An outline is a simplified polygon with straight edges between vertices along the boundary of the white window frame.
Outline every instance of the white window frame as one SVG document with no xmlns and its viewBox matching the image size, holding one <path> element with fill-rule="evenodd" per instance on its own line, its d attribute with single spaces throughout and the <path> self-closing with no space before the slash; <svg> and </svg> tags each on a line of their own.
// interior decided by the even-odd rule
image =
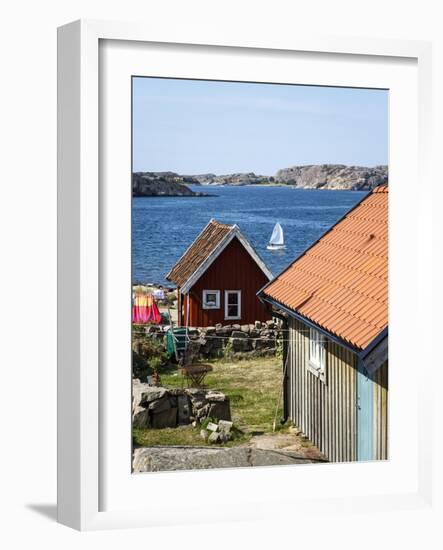
<svg viewBox="0 0 443 550">
<path fill-rule="evenodd" d="M 202 305 L 203 309 L 207 310 L 214 309 L 220 309 L 220 290 L 208 290 L 204 289 L 202 293 Z M 209 304 L 207 302 L 207 295 L 209 294 L 215 294 L 216 296 L 216 301 L 215 305 Z"/>
<path fill-rule="evenodd" d="M 310 327 L 309 334 L 309 340 L 308 359 L 307 366 L 308 370 L 323 381 L 326 382 L 327 354 L 326 336 L 316 329 Z"/>
<path fill-rule="evenodd" d="M 240 320 L 241 318 L 241 290 L 225 290 L 224 295 L 224 306 L 225 320 Z M 229 316 L 228 313 L 228 298 L 229 294 L 237 294 L 238 300 L 238 315 L 236 316 Z"/>
</svg>

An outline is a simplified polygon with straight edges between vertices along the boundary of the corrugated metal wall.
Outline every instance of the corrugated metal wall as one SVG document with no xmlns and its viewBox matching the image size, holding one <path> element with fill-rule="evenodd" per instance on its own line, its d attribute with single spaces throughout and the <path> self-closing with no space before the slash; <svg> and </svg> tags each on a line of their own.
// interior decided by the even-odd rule
<svg viewBox="0 0 443 550">
<path fill-rule="evenodd" d="M 325 383 L 309 371 L 306 367 L 309 351 L 309 327 L 296 319 L 290 318 L 288 324 L 290 338 L 288 372 L 289 393 L 288 413 L 293 422 L 332 462 L 357 461 L 357 410 L 356 406 L 357 370 L 357 358 L 355 354 L 330 340 L 327 341 L 327 367 Z M 377 443 L 377 458 L 386 458 L 387 440 L 387 363 L 378 372 L 373 396 L 376 401 L 374 420 L 376 424 L 375 436 Z M 382 385 L 386 382 L 386 388 Z"/>
<path fill-rule="evenodd" d="M 374 426 L 376 459 L 382 460 L 388 458 L 388 361 L 385 361 L 381 367 L 374 373 Z"/>
</svg>

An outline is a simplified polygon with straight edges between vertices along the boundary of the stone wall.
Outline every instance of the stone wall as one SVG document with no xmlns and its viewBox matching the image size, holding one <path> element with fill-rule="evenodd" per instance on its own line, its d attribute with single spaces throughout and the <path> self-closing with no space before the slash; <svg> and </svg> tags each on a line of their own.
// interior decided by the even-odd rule
<svg viewBox="0 0 443 550">
<path fill-rule="evenodd" d="M 190 328 L 188 333 L 190 340 L 188 347 L 188 353 L 193 355 L 195 359 L 216 358 L 222 356 L 230 355 L 234 358 L 259 357 L 269 355 L 274 355 L 281 342 L 282 333 L 280 325 L 271 320 L 264 322 L 257 321 L 253 324 L 242 324 L 218 325 L 202 328 Z M 162 339 L 164 335 L 156 325 L 146 328 L 148 335 Z"/>
<path fill-rule="evenodd" d="M 193 422 L 201 423 L 207 418 L 231 421 L 230 399 L 223 393 L 211 390 L 195 388 L 179 388 L 169 389 L 141 383 L 139 379 L 133 379 L 133 427 L 157 429 L 189 424 Z"/>
</svg>

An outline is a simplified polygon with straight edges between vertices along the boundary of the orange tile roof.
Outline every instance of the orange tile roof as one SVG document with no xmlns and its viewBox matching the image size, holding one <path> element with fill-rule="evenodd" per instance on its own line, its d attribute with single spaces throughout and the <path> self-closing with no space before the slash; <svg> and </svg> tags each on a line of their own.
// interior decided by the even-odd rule
<svg viewBox="0 0 443 550">
<path fill-rule="evenodd" d="M 224 238 L 233 230 L 235 226 L 223 224 L 211 218 L 211 220 L 167 275 L 166 278 L 179 286 L 183 286 L 186 282 L 197 270 L 207 258 L 219 245 Z"/>
<path fill-rule="evenodd" d="M 378 186 L 268 285 L 262 292 L 264 298 L 268 297 L 290 309 L 356 348 L 363 349 L 388 326 L 388 186 Z"/>
</svg>

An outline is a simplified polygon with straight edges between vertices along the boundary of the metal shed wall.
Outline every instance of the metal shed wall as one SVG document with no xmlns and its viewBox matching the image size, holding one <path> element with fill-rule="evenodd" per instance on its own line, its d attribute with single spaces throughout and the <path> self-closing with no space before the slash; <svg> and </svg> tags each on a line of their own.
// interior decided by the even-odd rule
<svg viewBox="0 0 443 550">
<path fill-rule="evenodd" d="M 386 460 L 388 457 L 388 361 L 385 361 L 381 367 L 374 373 L 374 410 L 375 458 L 379 460 Z"/>
<path fill-rule="evenodd" d="M 327 340 L 327 366 L 325 383 L 306 368 L 309 355 L 309 327 L 300 321 L 289 317 L 288 322 L 289 335 L 288 380 L 288 413 L 293 422 L 332 462 L 357 461 L 357 355 L 334 342 Z M 375 458 L 380 459 L 387 458 L 387 362 L 374 374 L 374 433 L 376 454 Z"/>
</svg>

